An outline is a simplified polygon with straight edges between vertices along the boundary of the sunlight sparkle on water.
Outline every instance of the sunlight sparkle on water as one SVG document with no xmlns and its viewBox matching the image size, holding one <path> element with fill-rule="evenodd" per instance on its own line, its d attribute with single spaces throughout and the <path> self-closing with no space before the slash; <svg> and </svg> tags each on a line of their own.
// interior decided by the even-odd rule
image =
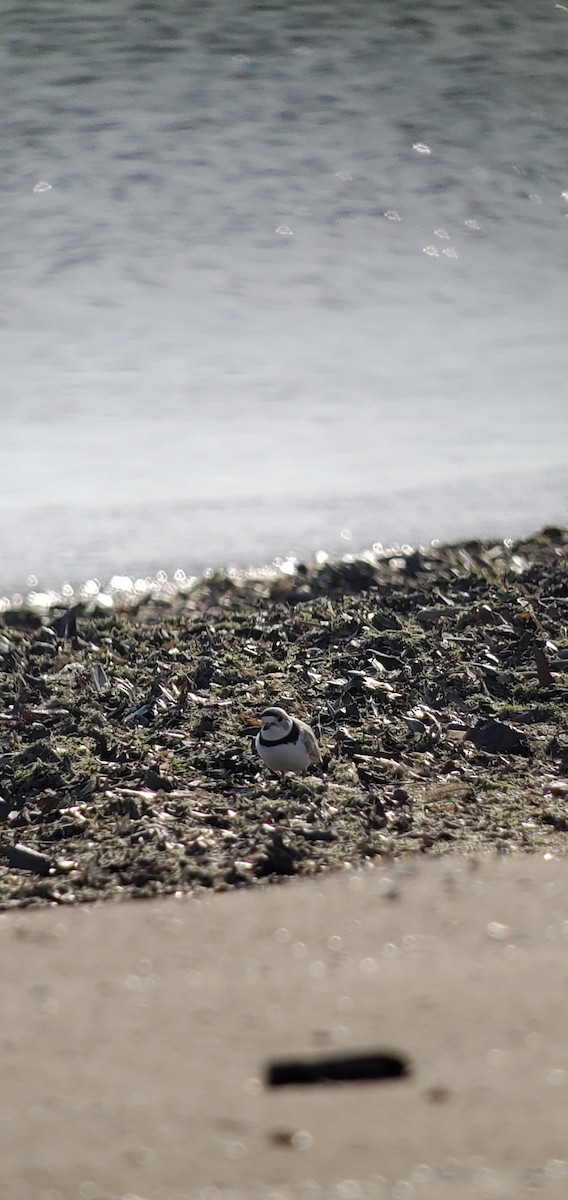
<svg viewBox="0 0 568 1200">
<path fill-rule="evenodd" d="M 85 581 L 80 590 L 80 594 L 84 599 L 88 599 L 90 597 L 98 595 L 101 586 L 99 580 L 93 578 Z"/>
<path fill-rule="evenodd" d="M 282 574 L 289 576 L 295 575 L 297 560 L 294 556 L 290 556 L 285 559 L 278 559 L 274 560 L 274 564 Z"/>
<path fill-rule="evenodd" d="M 39 592 L 37 591 L 31 591 L 26 598 L 26 602 L 31 608 L 44 610 L 48 609 L 58 601 L 59 597 L 58 593 L 54 591 Z"/>
<path fill-rule="evenodd" d="M 132 591 L 134 586 L 132 578 L 128 576 L 113 575 L 109 582 L 109 588 L 114 591 L 123 591 L 128 592 Z"/>
</svg>

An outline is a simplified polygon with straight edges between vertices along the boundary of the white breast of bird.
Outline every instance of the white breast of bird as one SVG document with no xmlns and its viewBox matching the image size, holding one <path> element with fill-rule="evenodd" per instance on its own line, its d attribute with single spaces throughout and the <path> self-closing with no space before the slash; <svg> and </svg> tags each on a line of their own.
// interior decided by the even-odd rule
<svg viewBox="0 0 568 1200">
<path fill-rule="evenodd" d="M 256 749 L 262 761 L 272 770 L 282 773 L 292 772 L 297 773 L 306 771 L 312 760 L 310 753 L 307 747 L 300 738 L 297 743 L 289 743 L 272 746 L 260 744 L 260 735 L 256 737 Z"/>
</svg>

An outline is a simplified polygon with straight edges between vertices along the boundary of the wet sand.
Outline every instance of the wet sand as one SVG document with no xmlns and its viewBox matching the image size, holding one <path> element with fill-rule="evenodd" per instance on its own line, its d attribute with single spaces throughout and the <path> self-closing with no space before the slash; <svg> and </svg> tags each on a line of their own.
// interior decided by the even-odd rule
<svg viewBox="0 0 568 1200">
<path fill-rule="evenodd" d="M 251 1196 L 271 1200 L 351 1200 L 374 1195 L 399 1200 L 484 1197 L 565 1196 L 568 1183 L 566 1116 L 568 1085 L 566 998 L 568 983 L 568 863 L 553 857 L 521 856 L 476 864 L 455 857 L 343 872 L 330 877 L 228 894 L 5 913 L 0 920 L 3 1074 L 0 1131 L 3 1191 L 14 1200 L 108 1200 L 118 1196 L 148 1200 L 234 1200 Z M 274 1060 L 385 1051 L 407 1062 L 405 1078 L 313 1086 L 267 1087 L 266 1069 Z"/>
</svg>

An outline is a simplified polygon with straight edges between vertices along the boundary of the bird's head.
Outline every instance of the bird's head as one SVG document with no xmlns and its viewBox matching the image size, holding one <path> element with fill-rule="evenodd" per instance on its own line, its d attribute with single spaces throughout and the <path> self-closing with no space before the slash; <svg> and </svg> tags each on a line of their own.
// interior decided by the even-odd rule
<svg viewBox="0 0 568 1200">
<path fill-rule="evenodd" d="M 269 738 L 279 738 L 289 733 L 292 726 L 292 718 L 287 714 L 285 710 L 279 707 L 270 707 L 261 714 L 260 721 L 262 733 Z"/>
</svg>

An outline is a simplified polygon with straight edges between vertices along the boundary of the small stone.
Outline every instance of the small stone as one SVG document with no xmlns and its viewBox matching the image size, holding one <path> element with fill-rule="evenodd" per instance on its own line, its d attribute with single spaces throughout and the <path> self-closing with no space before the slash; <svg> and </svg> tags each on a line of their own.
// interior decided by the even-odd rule
<svg viewBox="0 0 568 1200">
<path fill-rule="evenodd" d="M 392 795 L 392 799 L 393 803 L 398 804 L 404 804 L 409 801 L 410 797 L 408 792 L 405 788 L 401 787 L 397 787 L 393 789 Z"/>
<path fill-rule="evenodd" d="M 481 719 L 466 733 L 464 741 L 471 741 L 476 748 L 491 753 L 518 754 L 528 756 L 530 751 L 526 738 L 511 726 L 505 723 L 490 718 L 485 720 Z"/>
</svg>

